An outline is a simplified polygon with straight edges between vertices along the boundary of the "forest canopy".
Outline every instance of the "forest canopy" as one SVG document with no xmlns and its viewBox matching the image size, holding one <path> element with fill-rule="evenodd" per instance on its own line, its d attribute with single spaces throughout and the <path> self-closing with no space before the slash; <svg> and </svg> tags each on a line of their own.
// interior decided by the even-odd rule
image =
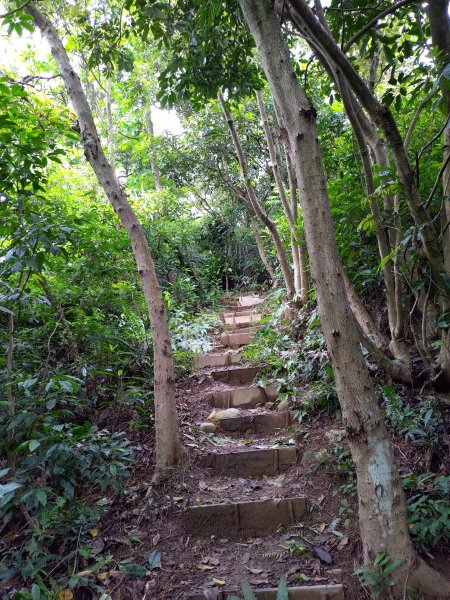
<svg viewBox="0 0 450 600">
<path fill-rule="evenodd" d="M 1 8 L 0 107 L 0 384 L 0 591 L 4 599 L 235 598 L 241 578 L 243 599 L 279 583 L 280 598 L 294 585 L 333 586 L 344 597 L 450 598 L 447 564 L 450 545 L 449 456 L 450 328 L 450 21 L 447 1 L 286 0 L 124 1 L 10 0 Z M 205 542 L 189 511 L 225 504 L 240 506 L 249 500 L 275 502 L 262 521 L 278 519 L 271 543 L 255 529 L 242 537 L 259 543 L 228 541 L 214 518 Z M 247 449 L 276 453 L 276 472 L 251 480 L 243 461 L 233 477 L 210 474 L 223 455 Z M 278 515 L 289 498 L 291 520 L 300 488 L 311 519 L 294 534 Z M 262 435 L 257 432 L 258 411 L 284 422 Z M 282 451 L 295 453 L 295 469 L 281 471 Z M 233 405 L 232 376 L 246 401 Z M 235 375 L 238 369 L 253 373 L 249 383 Z M 251 426 L 227 430 L 241 418 Z M 246 544 L 252 549 L 245 562 L 240 553 Z M 324 485 L 323 498 L 309 489 Z M 220 417 L 220 408 L 237 412 Z"/>
</svg>

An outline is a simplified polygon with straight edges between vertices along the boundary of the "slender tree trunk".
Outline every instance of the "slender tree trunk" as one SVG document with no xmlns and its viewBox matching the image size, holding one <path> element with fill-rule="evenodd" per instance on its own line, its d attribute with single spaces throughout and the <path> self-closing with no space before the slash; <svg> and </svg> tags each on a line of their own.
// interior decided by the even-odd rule
<svg viewBox="0 0 450 600">
<path fill-rule="evenodd" d="M 259 223 L 256 217 L 251 217 L 250 220 L 253 233 L 258 250 L 259 255 L 263 264 L 269 275 L 271 279 L 273 289 L 277 288 L 277 281 L 275 272 L 272 265 L 268 259 L 267 254 L 265 250 L 263 240 L 260 231 Z"/>
<path fill-rule="evenodd" d="M 428 4 L 428 14 L 433 44 L 436 50 L 434 54 L 436 64 L 441 73 L 450 61 L 450 23 L 448 11 L 449 7 L 448 0 L 430 0 Z M 450 130 L 448 126 L 444 128 L 443 151 L 443 164 L 447 164 L 442 175 L 444 200 L 442 211 L 442 240 L 444 261 L 446 272 L 450 274 L 450 226 L 450 203 L 448 199 L 450 195 L 450 164 L 449 160 L 450 148 Z M 438 359 L 439 366 L 442 371 L 443 378 L 450 384 L 450 328 L 442 332 L 441 349 Z M 447 113 L 450 109 L 450 92 L 447 88 L 447 84 L 442 84 L 441 89 Z M 445 304 L 442 309 L 445 313 Z"/>
<path fill-rule="evenodd" d="M 159 167 L 154 147 L 154 128 L 152 119 L 151 106 L 151 101 L 149 101 L 147 113 L 147 127 L 151 146 L 149 156 L 150 164 L 154 180 L 155 187 L 157 191 L 162 190 L 162 186 Z"/>
<path fill-rule="evenodd" d="M 260 114 L 262 121 L 269 152 L 269 156 L 272 170 L 276 186 L 291 233 L 291 250 L 293 262 L 293 268 L 294 286 L 296 295 L 301 298 L 302 286 L 300 257 L 296 243 L 296 217 L 297 211 L 293 204 L 296 200 L 296 195 L 290 202 L 284 186 L 283 180 L 280 167 L 278 154 L 268 119 L 263 97 L 261 91 L 257 90 L 256 96 Z"/>
<path fill-rule="evenodd" d="M 108 158 L 112 168 L 115 169 L 115 152 L 114 131 L 114 127 L 112 111 L 111 81 L 109 76 L 107 80 L 106 95 L 107 124 L 108 128 Z"/>
<path fill-rule="evenodd" d="M 62 326 L 66 333 L 68 344 L 69 342 L 70 354 L 74 359 L 78 358 L 79 353 L 77 341 L 66 318 L 64 311 L 62 307 L 53 293 L 46 279 L 41 274 L 38 280 L 48 300 L 54 309 Z"/>
<path fill-rule="evenodd" d="M 61 40 L 52 24 L 32 3 L 24 9 L 32 16 L 35 23 L 49 44 L 52 55 L 55 60 L 78 118 L 85 155 L 108 199 L 112 205 L 129 237 L 132 247 L 147 306 L 152 331 L 154 356 L 154 395 L 155 401 L 156 459 L 155 482 L 166 469 L 176 464 L 185 455 L 179 439 L 175 391 L 175 380 L 172 350 L 166 311 L 149 246 L 143 229 L 128 201 L 126 193 L 117 178 L 113 168 L 105 156 L 89 104 L 79 78 L 72 66 Z"/>
<path fill-rule="evenodd" d="M 403 281 L 401 277 L 399 266 L 399 252 L 395 254 L 394 258 L 389 257 L 393 248 L 398 248 L 401 241 L 401 231 L 385 225 L 376 195 L 373 177 L 373 164 L 371 155 L 375 157 L 376 166 L 390 169 L 389 159 L 384 141 L 378 134 L 374 126 L 365 115 L 344 78 L 331 60 L 315 45 L 313 40 L 308 39 L 311 47 L 317 57 L 326 70 L 330 78 L 336 85 L 341 95 L 343 103 L 357 142 L 362 162 L 366 193 L 375 225 L 375 231 L 381 260 L 383 264 L 382 269 L 386 292 L 386 300 L 391 340 L 389 348 L 396 359 L 400 361 L 404 371 L 403 379 L 411 380 L 411 358 L 405 339 L 406 338 L 403 297 Z M 324 29 L 330 34 L 320 0 L 314 1 L 317 16 Z M 384 198 L 384 208 L 385 216 L 394 213 L 393 195 L 386 194 Z M 376 71 L 375 53 L 371 66 L 370 81 L 376 76 L 372 71 Z M 352 309 L 356 307 L 354 294 L 350 302 Z M 305 34 L 301 28 L 301 24 L 295 19 L 295 25 Z M 372 336 L 372 340 L 376 343 L 378 336 Z M 369 152 L 368 143 L 373 152 Z"/>
<path fill-rule="evenodd" d="M 289 0 L 290 7 L 308 30 L 315 43 L 340 72 L 373 121 L 381 130 L 387 142 L 391 149 L 397 172 L 411 214 L 419 231 L 423 249 L 431 270 L 435 282 L 441 291 L 446 308 L 450 307 L 450 287 L 446 283 L 446 272 L 435 228 L 420 195 L 414 171 L 408 159 L 400 132 L 389 108 L 381 104 L 354 68 L 334 39 L 322 25 L 305 0 Z"/>
<path fill-rule="evenodd" d="M 294 282 L 291 268 L 287 260 L 286 254 L 278 231 L 275 225 L 260 204 L 255 191 L 249 174 L 248 167 L 233 120 L 222 95 L 220 95 L 220 99 L 225 117 L 233 142 L 241 169 L 242 175 L 249 200 L 257 217 L 262 221 L 269 231 L 274 243 L 286 287 L 288 300 L 292 300 L 295 294 Z"/>
<path fill-rule="evenodd" d="M 319 314 L 335 376 L 336 386 L 353 459 L 356 467 L 359 504 L 359 519 L 365 562 L 371 562 L 379 552 L 385 551 L 389 556 L 405 559 L 405 564 L 394 572 L 395 590 L 398 596 L 403 595 L 404 579 L 410 571 L 410 583 L 434 592 L 436 597 L 446 594 L 447 582 L 418 558 L 412 546 L 407 523 L 407 506 L 383 418 L 378 406 L 376 394 L 359 344 L 359 332 L 348 303 L 341 264 L 335 237 L 316 125 L 316 112 L 302 90 L 292 67 L 289 49 L 282 35 L 280 24 L 276 17 L 271 0 L 239 0 L 245 18 L 255 41 L 274 97 L 282 113 L 290 141 L 298 182 L 312 274 L 316 288 Z"/>
<path fill-rule="evenodd" d="M 14 313 L 8 313 L 7 317 L 8 341 L 6 359 L 6 390 L 8 410 L 8 420 L 11 422 L 15 415 L 15 394 L 12 386 L 13 378 L 14 343 Z M 16 459 L 15 452 L 8 448 L 7 457 L 7 466 L 9 467 L 10 471 L 8 475 L 10 477 L 14 475 L 16 463 Z M 15 429 L 8 430 L 7 439 L 8 446 L 14 443 Z"/>
</svg>

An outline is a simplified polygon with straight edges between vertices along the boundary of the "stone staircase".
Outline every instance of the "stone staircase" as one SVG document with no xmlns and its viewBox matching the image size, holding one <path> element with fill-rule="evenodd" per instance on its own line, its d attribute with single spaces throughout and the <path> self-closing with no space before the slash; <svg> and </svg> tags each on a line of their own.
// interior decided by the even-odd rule
<svg viewBox="0 0 450 600">
<path fill-rule="evenodd" d="M 298 464 L 299 454 L 295 446 L 273 447 L 269 438 L 264 448 L 264 437 L 286 429 L 292 423 L 292 414 L 288 411 L 273 410 L 277 394 L 275 386 L 257 387 L 251 386 L 261 367 L 257 366 L 243 366 L 239 349 L 250 341 L 261 318 L 258 308 L 265 300 L 256 296 L 239 297 L 236 307 L 223 315 L 223 332 L 219 338 L 223 348 L 215 348 L 213 353 L 200 356 L 196 361 L 196 370 L 209 370 L 210 381 L 226 383 L 229 389 L 223 391 L 212 391 L 208 398 L 213 411 L 202 429 L 234 436 L 235 446 L 228 447 L 226 452 L 215 451 L 204 453 L 201 459 L 201 466 L 212 476 L 226 476 L 235 478 L 274 476 L 290 470 Z M 194 537 L 209 537 L 234 539 L 260 537 L 274 534 L 280 527 L 287 528 L 301 522 L 307 510 L 306 497 L 300 496 L 278 498 L 274 489 L 274 497 L 253 501 L 229 499 L 213 504 L 202 504 L 187 508 L 184 514 L 186 532 Z M 344 600 L 343 585 L 325 585 L 289 587 L 289 600 Z M 220 589 L 212 596 L 199 591 L 190 596 L 190 600 L 203 600 L 210 597 L 216 600 L 227 600 L 236 590 Z M 260 600 L 276 600 L 276 589 L 255 589 L 256 597 Z M 243 446 L 242 439 L 253 435 L 258 438 L 258 449 L 250 449 Z"/>
</svg>

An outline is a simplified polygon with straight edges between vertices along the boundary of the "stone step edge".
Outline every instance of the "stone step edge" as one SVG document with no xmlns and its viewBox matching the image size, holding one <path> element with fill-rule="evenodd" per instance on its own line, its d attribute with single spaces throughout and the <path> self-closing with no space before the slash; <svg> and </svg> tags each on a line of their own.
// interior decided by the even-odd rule
<svg viewBox="0 0 450 600">
<path fill-rule="evenodd" d="M 191 535 L 206 536 L 216 535 L 236 538 L 245 536 L 256 537 L 275 531 L 279 525 L 291 526 L 298 522 L 306 513 L 306 498 L 302 496 L 288 498 L 276 498 L 253 501 L 245 501 L 221 504 L 205 504 L 187 508 L 184 514 L 186 529 Z"/>
<path fill-rule="evenodd" d="M 248 476 L 273 475 L 287 471 L 297 465 L 299 461 L 300 453 L 299 449 L 295 446 L 285 446 L 287 447 L 271 448 L 243 449 L 232 452 L 209 452 L 200 456 L 200 463 L 204 468 L 211 469 L 214 474 L 228 474 L 235 473 L 240 475 L 245 473 Z"/>
<path fill-rule="evenodd" d="M 328 584 L 330 585 L 302 586 L 288 587 L 288 596 L 289 600 L 345 600 L 344 591 L 342 584 Z M 262 588 L 253 590 L 258 600 L 276 600 L 277 591 L 276 588 Z M 220 590 L 215 600 L 227 600 L 230 596 L 235 595 L 240 596 L 240 592 L 235 590 Z M 206 596 L 201 593 L 192 593 L 187 600 L 205 600 Z"/>
</svg>

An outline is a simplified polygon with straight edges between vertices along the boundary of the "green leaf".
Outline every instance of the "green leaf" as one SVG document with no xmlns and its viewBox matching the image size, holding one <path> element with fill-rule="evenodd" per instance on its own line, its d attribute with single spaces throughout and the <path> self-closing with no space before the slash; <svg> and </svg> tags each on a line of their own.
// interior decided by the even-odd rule
<svg viewBox="0 0 450 600">
<path fill-rule="evenodd" d="M 47 503 L 47 494 L 45 490 L 43 489 L 38 489 L 36 493 L 36 496 L 40 504 L 45 507 Z"/>
<path fill-rule="evenodd" d="M 41 444 L 42 443 L 38 440 L 34 439 L 29 442 L 29 448 L 30 452 L 34 452 Z"/>
</svg>

